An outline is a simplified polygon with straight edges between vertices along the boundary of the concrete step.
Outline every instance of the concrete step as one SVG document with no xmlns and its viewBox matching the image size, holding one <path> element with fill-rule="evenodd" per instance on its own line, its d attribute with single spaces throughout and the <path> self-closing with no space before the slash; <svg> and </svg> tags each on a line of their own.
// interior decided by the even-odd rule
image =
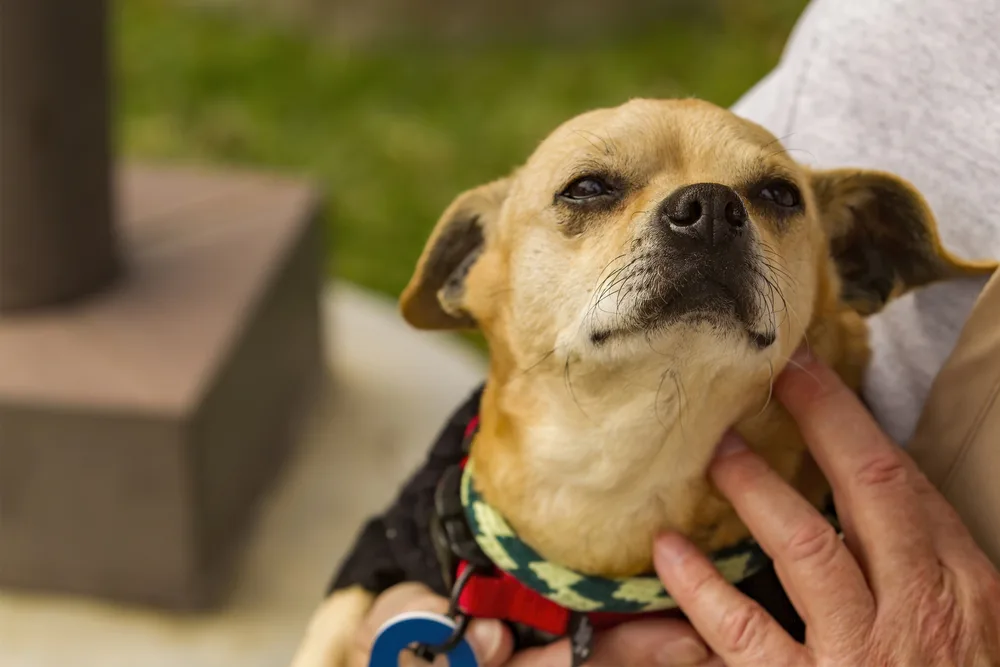
<svg viewBox="0 0 1000 667">
<path fill-rule="evenodd" d="M 323 297 L 324 348 L 332 383 L 309 417 L 287 467 L 261 508 L 261 517 L 239 558 L 235 590 L 220 611 L 201 614 L 175 614 L 131 606 L 63 597 L 0 593 L 0 667 L 285 667 L 327 582 L 364 518 L 390 501 L 399 483 L 421 460 L 447 416 L 484 377 L 484 361 L 478 353 L 450 337 L 413 332 L 397 317 L 394 305 L 347 285 L 330 285 Z"/>
</svg>

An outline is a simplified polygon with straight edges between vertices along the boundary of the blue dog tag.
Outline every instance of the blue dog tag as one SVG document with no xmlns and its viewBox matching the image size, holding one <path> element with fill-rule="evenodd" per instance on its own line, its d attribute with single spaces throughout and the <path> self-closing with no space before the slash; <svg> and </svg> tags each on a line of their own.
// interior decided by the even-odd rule
<svg viewBox="0 0 1000 667">
<path fill-rule="evenodd" d="M 394 617 L 378 630 L 372 648 L 368 667 L 399 667 L 399 657 L 402 652 L 415 644 L 435 645 L 442 644 L 451 637 L 456 628 L 456 623 L 448 617 L 436 614 L 421 612 L 411 612 Z M 470 644 L 463 637 L 447 655 L 449 667 L 479 667 Z"/>
</svg>

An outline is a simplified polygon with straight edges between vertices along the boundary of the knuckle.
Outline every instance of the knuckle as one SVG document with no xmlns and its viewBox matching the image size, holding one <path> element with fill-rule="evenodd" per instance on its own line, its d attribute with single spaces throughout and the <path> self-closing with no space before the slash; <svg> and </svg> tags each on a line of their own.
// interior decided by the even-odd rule
<svg viewBox="0 0 1000 667">
<path fill-rule="evenodd" d="M 962 652 L 963 640 L 963 631 L 962 616 L 955 591 L 947 576 L 942 576 L 937 581 L 918 584 L 921 590 L 917 591 L 913 601 L 912 612 L 916 631 L 925 656 L 936 659 L 944 664 L 958 652 Z"/>
<path fill-rule="evenodd" d="M 909 472 L 901 456 L 891 451 L 874 456 L 860 466 L 857 470 L 855 476 L 857 483 L 863 487 L 873 489 L 896 488 L 908 484 L 909 480 Z"/>
<path fill-rule="evenodd" d="M 785 544 L 785 552 L 790 559 L 798 563 L 807 562 L 814 564 L 817 568 L 824 569 L 834 561 L 842 547 L 840 540 L 831 525 L 824 521 L 813 520 L 808 522 L 793 533 Z"/>
<path fill-rule="evenodd" d="M 762 645 L 768 625 L 769 617 L 762 607 L 755 603 L 750 602 L 730 611 L 722 617 L 719 627 L 720 638 L 726 651 L 733 654 L 752 654 Z"/>
</svg>

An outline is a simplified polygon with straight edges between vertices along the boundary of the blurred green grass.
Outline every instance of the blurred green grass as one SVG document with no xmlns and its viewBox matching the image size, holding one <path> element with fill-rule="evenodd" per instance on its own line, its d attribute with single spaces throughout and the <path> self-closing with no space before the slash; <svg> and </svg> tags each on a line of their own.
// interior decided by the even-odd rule
<svg viewBox="0 0 1000 667">
<path fill-rule="evenodd" d="M 259 166 L 313 175 L 328 196 L 332 274 L 394 296 L 406 283 L 428 233 L 441 211 L 459 191 L 501 175 L 525 158 L 539 140 L 563 120 L 590 108 L 618 104 L 632 97 L 698 96 L 728 106 L 772 67 L 805 0 L 730 0 L 715 18 L 690 19 L 645 26 L 639 34 L 619 35 L 584 45 L 542 43 L 496 44 L 485 47 L 414 45 L 350 52 L 280 27 L 163 0 L 119 0 L 115 5 L 119 107 L 118 130 L 122 149 L 127 155 L 160 160 Z"/>
</svg>

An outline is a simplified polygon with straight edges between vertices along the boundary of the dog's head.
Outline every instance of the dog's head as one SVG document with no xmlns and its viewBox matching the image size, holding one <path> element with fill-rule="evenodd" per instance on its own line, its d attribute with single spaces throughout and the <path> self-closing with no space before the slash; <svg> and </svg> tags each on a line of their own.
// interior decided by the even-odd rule
<svg viewBox="0 0 1000 667">
<path fill-rule="evenodd" d="M 929 208 L 910 185 L 888 174 L 855 170 L 813 171 L 797 164 L 774 136 L 760 127 L 714 105 L 694 100 L 635 100 L 617 108 L 597 110 L 570 120 L 548 137 L 524 165 L 508 177 L 461 194 L 440 219 L 401 302 L 405 319 L 418 328 L 480 327 L 488 340 L 520 368 L 547 354 L 604 364 L 667 349 L 697 351 L 700 341 L 709 341 L 715 353 L 735 357 L 788 354 L 799 343 L 816 307 L 817 292 L 833 276 L 839 297 L 865 315 L 878 310 L 894 295 L 935 280 L 968 274 L 979 268 L 951 258 L 941 246 Z"/>
<path fill-rule="evenodd" d="M 704 101 L 638 101 L 581 115 L 560 127 L 510 176 L 460 195 L 439 220 L 400 303 L 406 320 L 420 329 L 479 327 L 491 347 L 491 370 L 482 406 L 481 439 L 488 445 L 475 448 L 477 480 L 484 494 L 535 547 L 551 558 L 590 573 L 634 573 L 649 565 L 651 536 L 667 527 L 695 533 L 694 508 L 704 505 L 704 473 L 721 433 L 738 421 L 755 445 L 770 443 L 773 455 L 762 452 L 786 479 L 797 473 L 802 449 L 779 411 L 768 407 L 769 383 L 804 339 L 856 387 L 867 355 L 862 316 L 878 311 L 894 296 L 933 281 L 991 271 L 994 265 L 961 262 L 943 250 L 929 208 L 912 186 L 889 174 L 859 170 L 816 171 L 798 164 L 768 131 Z"/>
</svg>

